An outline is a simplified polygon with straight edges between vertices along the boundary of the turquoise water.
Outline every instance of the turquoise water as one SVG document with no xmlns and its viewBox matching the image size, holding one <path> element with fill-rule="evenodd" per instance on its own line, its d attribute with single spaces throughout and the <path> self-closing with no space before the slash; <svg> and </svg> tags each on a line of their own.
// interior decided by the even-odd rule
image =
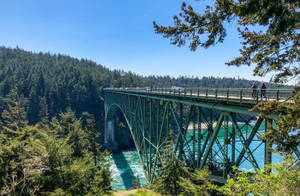
<svg viewBox="0 0 300 196">
<path fill-rule="evenodd" d="M 126 190 L 132 188 L 132 183 L 135 179 L 135 177 L 139 176 L 142 186 L 146 186 L 146 181 L 141 164 L 136 151 L 126 151 L 115 155 L 114 160 L 111 156 L 110 159 L 111 165 L 110 170 L 111 168 L 113 180 L 111 184 L 113 189 L 116 190 Z M 274 153 L 272 159 L 273 163 L 278 163 L 282 161 L 284 159 L 279 155 Z M 240 166 L 240 169 L 246 170 L 251 166 L 249 163 L 245 162 Z M 262 159 L 259 163 L 260 165 L 264 163 Z M 258 153 L 255 153 L 255 155 L 257 156 Z M 123 158 L 121 157 L 125 157 L 125 161 Z"/>
<path fill-rule="evenodd" d="M 127 190 L 133 187 L 133 183 L 136 177 L 139 177 L 142 186 L 146 186 L 146 181 L 142 167 L 138 156 L 137 151 L 133 150 L 131 151 L 127 151 L 116 154 L 111 156 L 110 159 L 110 169 L 112 174 L 113 180 L 111 185 L 114 190 Z"/>
<path fill-rule="evenodd" d="M 133 182 L 137 176 L 139 177 L 141 182 L 142 186 L 146 186 L 146 181 L 140 161 L 137 152 L 134 150 L 128 151 L 113 155 L 110 158 L 111 167 L 110 168 L 112 172 L 113 181 L 112 182 L 112 188 L 116 190 L 124 190 L 132 188 Z M 262 168 L 264 163 L 264 144 L 260 145 L 262 141 L 253 141 L 250 145 L 250 150 L 256 149 L 253 154 L 258 163 L 259 167 Z M 239 168 L 241 170 L 251 170 L 252 166 L 249 161 L 244 161 Z M 278 163 L 282 161 L 283 157 L 278 154 L 273 153 L 272 158 L 272 163 Z M 241 151 L 243 147 L 241 143 L 237 142 L 236 147 L 237 150 Z M 219 140 L 222 146 L 223 143 L 223 139 L 219 137 Z M 228 146 L 228 151 L 231 152 L 231 145 Z M 239 152 L 236 152 L 236 157 L 238 157 Z M 184 152 L 190 152 L 187 148 Z M 189 148 L 192 149 L 192 145 L 189 145 Z M 191 130 L 188 134 L 192 134 Z M 264 128 L 262 127 L 259 129 L 261 130 Z M 254 140 L 258 140 L 256 137 Z"/>
</svg>

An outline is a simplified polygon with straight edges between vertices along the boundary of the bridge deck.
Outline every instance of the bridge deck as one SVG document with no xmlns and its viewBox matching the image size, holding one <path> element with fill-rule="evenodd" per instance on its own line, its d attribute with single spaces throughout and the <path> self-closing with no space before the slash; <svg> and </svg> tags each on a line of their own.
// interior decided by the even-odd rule
<svg viewBox="0 0 300 196">
<path fill-rule="evenodd" d="M 252 89 L 238 89 L 234 88 L 230 89 L 224 89 L 196 88 L 192 88 L 184 89 L 183 91 L 173 90 L 169 88 L 155 88 L 151 89 L 141 88 L 106 88 L 105 91 L 112 91 L 121 93 L 125 93 L 141 95 L 146 96 L 156 96 L 168 98 L 174 98 L 184 100 L 191 100 L 199 102 L 211 103 L 214 104 L 219 103 L 223 105 L 229 105 L 236 106 L 252 108 L 256 104 L 261 101 L 265 101 L 274 100 L 282 101 L 292 96 L 293 89 L 268 89 L 263 92 L 260 90 L 256 90 L 254 93 Z"/>
<path fill-rule="evenodd" d="M 144 93 L 153 94 L 162 94 L 178 96 L 185 97 L 195 97 L 209 99 L 218 100 L 235 101 L 239 102 L 256 103 L 260 101 L 273 100 L 277 100 L 281 101 L 286 99 L 292 95 L 293 89 L 267 89 L 264 91 L 259 90 L 253 91 L 252 89 L 224 88 L 187 88 L 183 90 L 177 90 L 169 88 L 155 88 L 151 89 L 143 88 L 107 88 L 104 90 L 110 90 L 126 92 Z"/>
</svg>

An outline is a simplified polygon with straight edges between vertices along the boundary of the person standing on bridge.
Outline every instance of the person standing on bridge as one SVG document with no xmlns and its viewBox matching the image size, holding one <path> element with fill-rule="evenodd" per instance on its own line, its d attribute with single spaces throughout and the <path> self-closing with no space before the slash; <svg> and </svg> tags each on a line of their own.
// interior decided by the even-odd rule
<svg viewBox="0 0 300 196">
<path fill-rule="evenodd" d="M 264 81 L 261 86 L 261 100 L 263 96 L 265 99 L 266 97 L 266 87 L 264 83 Z"/>
<path fill-rule="evenodd" d="M 251 88 L 252 90 L 252 97 L 255 98 L 256 98 L 257 92 L 257 87 L 255 82 L 254 81 Z"/>
</svg>

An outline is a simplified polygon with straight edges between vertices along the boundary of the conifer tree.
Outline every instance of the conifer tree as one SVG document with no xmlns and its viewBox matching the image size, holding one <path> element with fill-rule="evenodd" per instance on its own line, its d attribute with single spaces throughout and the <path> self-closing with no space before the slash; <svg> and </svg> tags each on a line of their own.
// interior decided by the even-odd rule
<svg viewBox="0 0 300 196">
<path fill-rule="evenodd" d="M 226 63 L 228 65 L 233 65 L 237 66 L 246 65 L 255 65 L 254 75 L 263 76 L 267 73 L 273 72 L 275 73 L 273 81 L 278 82 L 284 82 L 295 77 L 299 79 L 300 70 L 299 65 L 300 56 L 299 49 L 300 44 L 299 39 L 300 15 L 299 11 L 300 5 L 299 1 L 281 0 L 261 0 L 257 1 L 233 0 L 215 0 L 213 4 L 209 3 L 203 6 L 204 10 L 202 12 L 195 9 L 190 5 L 183 2 L 179 16 L 174 16 L 174 26 L 160 26 L 154 21 L 155 32 L 163 35 L 163 37 L 171 39 L 171 43 L 178 46 L 184 46 L 188 41 L 190 50 L 194 51 L 199 47 L 207 48 L 223 42 L 227 35 L 227 24 L 236 24 L 237 30 L 243 40 L 241 43 L 240 56 Z"/>
<path fill-rule="evenodd" d="M 200 196 L 208 196 L 210 195 L 209 191 L 214 188 L 208 176 L 210 175 L 210 171 L 206 168 L 202 169 L 203 170 L 189 171 L 189 168 L 185 168 L 186 172 L 188 173 L 188 177 L 185 178 L 181 177 L 180 176 L 179 184 L 183 190 L 182 192 L 183 195 Z"/>
<path fill-rule="evenodd" d="M 64 113 L 60 114 L 61 119 L 60 124 L 62 131 L 63 136 L 72 147 L 73 151 L 73 156 L 77 157 L 81 157 L 85 154 L 88 149 L 89 143 L 88 139 L 87 134 L 82 128 L 81 120 L 76 118 L 75 113 L 69 109 L 68 108 L 66 113 Z"/>
<path fill-rule="evenodd" d="M 293 154 L 294 152 L 297 157 L 300 161 L 300 153 L 299 149 L 300 143 L 300 131 L 299 133 L 300 125 L 300 91 L 294 93 L 296 94 L 283 102 L 275 101 L 262 102 L 256 105 L 252 110 L 259 110 L 263 112 L 261 115 L 263 117 L 276 113 L 283 110 L 287 114 L 281 115 L 279 119 L 275 119 L 273 124 L 269 126 L 267 131 L 259 138 L 264 141 L 268 141 L 274 144 L 275 151 L 285 155 Z"/>
<path fill-rule="evenodd" d="M 25 116 L 24 106 L 21 99 L 16 92 L 13 92 L 13 99 L 10 104 L 7 105 L 7 109 L 2 114 L 4 123 L 1 123 L 0 130 L 0 194 L 7 195 L 24 195 L 35 194 L 40 188 L 41 175 L 47 170 L 47 166 L 45 164 L 47 157 L 44 150 L 41 146 L 40 140 L 34 137 L 37 132 L 37 127 L 33 126 L 28 126 Z"/>
<path fill-rule="evenodd" d="M 83 113 L 83 120 L 85 125 L 85 129 L 87 134 L 87 138 L 89 142 L 90 148 L 90 150 L 93 154 L 94 164 L 97 165 L 97 158 L 98 160 L 102 158 L 100 148 L 101 150 L 101 146 L 99 142 L 100 133 L 96 130 L 96 124 L 95 119 L 92 114 L 87 113 Z"/>
<path fill-rule="evenodd" d="M 97 165 L 95 165 L 94 156 L 87 138 L 88 138 L 87 133 L 82 128 L 81 120 L 76 118 L 74 112 L 70 111 L 60 115 L 62 120 L 53 119 L 49 126 L 45 131 L 42 138 L 45 144 L 47 152 L 49 156 L 48 162 L 49 170 L 45 184 L 47 188 L 45 193 L 51 195 L 59 194 L 82 195 L 103 195 L 109 192 L 111 189 L 110 183 L 111 179 L 108 160 L 105 153 L 99 152 L 97 159 Z M 67 132 L 67 136 L 63 134 Z M 69 123 L 75 123 L 72 125 Z"/>
<path fill-rule="evenodd" d="M 0 125 L 8 128 L 14 131 L 18 131 L 27 126 L 28 123 L 26 119 L 25 106 L 25 102 L 24 98 L 19 96 L 18 92 L 15 90 L 10 94 L 11 100 L 9 104 L 8 103 L 6 108 L 1 115 L 2 119 L 2 123 Z"/>
<path fill-rule="evenodd" d="M 72 111 L 61 115 L 61 121 L 54 118 L 50 123 L 46 123 L 45 126 L 27 126 L 20 128 L 12 134 L 8 132 L 9 128 L 3 129 L 4 126 L 0 127 L 0 194 L 7 195 L 55 195 L 59 194 L 68 195 L 103 195 L 108 194 L 111 189 L 110 183 L 111 179 L 109 168 L 109 163 L 105 153 L 99 153 L 98 165 L 95 165 L 93 152 L 92 152 L 85 132 L 82 128 L 81 121 L 77 119 Z M 11 111 L 16 112 L 13 110 L 7 110 L 6 115 Z M 6 127 L 11 127 L 9 123 Z"/>
<path fill-rule="evenodd" d="M 172 140 L 168 140 L 166 143 L 165 148 L 162 149 L 160 155 L 161 153 L 160 161 L 161 159 L 161 167 L 160 167 L 157 172 L 159 174 L 155 177 L 154 182 L 151 186 L 155 191 L 163 194 L 178 195 L 183 191 L 183 190 L 179 183 L 180 178 L 182 177 L 184 178 L 188 176 L 187 170 L 183 167 L 185 167 L 183 163 L 178 159 L 176 155 L 173 151 L 173 144 L 174 144 Z"/>
<path fill-rule="evenodd" d="M 182 46 L 189 42 L 189 46 L 192 51 L 196 51 L 198 47 L 208 48 L 224 41 L 227 35 L 226 24 L 237 22 L 237 30 L 243 40 L 241 43 L 240 56 L 226 63 L 228 66 L 255 65 L 253 74 L 259 76 L 264 76 L 268 73 L 274 73 L 271 81 L 284 84 L 293 79 L 299 84 L 300 76 L 300 54 L 299 50 L 300 42 L 300 37 L 299 30 L 300 24 L 299 1 L 279 0 L 269 0 L 249 1 L 239 0 L 235 1 L 231 0 L 217 0 L 211 5 L 207 5 L 203 12 L 197 11 L 190 5 L 183 3 L 179 16 L 174 16 L 174 26 L 161 26 L 154 22 L 155 32 L 171 39 L 171 43 L 178 46 Z M 298 147 L 300 143 L 299 126 L 299 108 L 298 110 L 299 89 L 295 88 L 294 98 L 292 98 L 283 103 L 275 101 L 260 104 L 254 108 L 264 112 L 262 115 L 274 113 L 287 107 L 288 112 L 287 115 L 283 115 L 276 122 L 278 126 L 271 125 L 261 139 L 270 141 L 277 145 L 277 149 L 284 153 L 294 152 L 299 158 L 299 151 Z"/>
<path fill-rule="evenodd" d="M 41 119 L 40 122 L 41 124 L 45 125 L 49 123 L 49 114 L 47 102 L 45 97 L 42 97 L 40 100 L 39 107 L 40 109 L 38 117 L 39 115 L 39 119 Z"/>
</svg>

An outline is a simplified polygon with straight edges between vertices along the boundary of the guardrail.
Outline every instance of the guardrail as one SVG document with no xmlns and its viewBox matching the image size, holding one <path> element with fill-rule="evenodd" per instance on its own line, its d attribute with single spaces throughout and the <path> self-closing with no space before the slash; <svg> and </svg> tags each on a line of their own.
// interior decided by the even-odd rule
<svg viewBox="0 0 300 196">
<path fill-rule="evenodd" d="M 263 90 L 259 89 L 254 90 L 250 88 L 176 88 L 153 88 L 145 87 L 147 88 L 142 88 L 136 87 L 138 88 L 105 88 L 111 90 L 123 91 L 138 92 L 143 92 L 159 94 L 166 94 L 170 95 L 171 94 L 179 96 L 186 96 L 203 98 L 216 100 L 220 99 L 225 100 L 239 100 L 240 102 L 245 101 L 254 101 L 257 103 L 260 101 L 276 100 L 281 101 L 279 100 L 284 100 L 292 96 L 294 89 L 267 89 Z"/>
</svg>

